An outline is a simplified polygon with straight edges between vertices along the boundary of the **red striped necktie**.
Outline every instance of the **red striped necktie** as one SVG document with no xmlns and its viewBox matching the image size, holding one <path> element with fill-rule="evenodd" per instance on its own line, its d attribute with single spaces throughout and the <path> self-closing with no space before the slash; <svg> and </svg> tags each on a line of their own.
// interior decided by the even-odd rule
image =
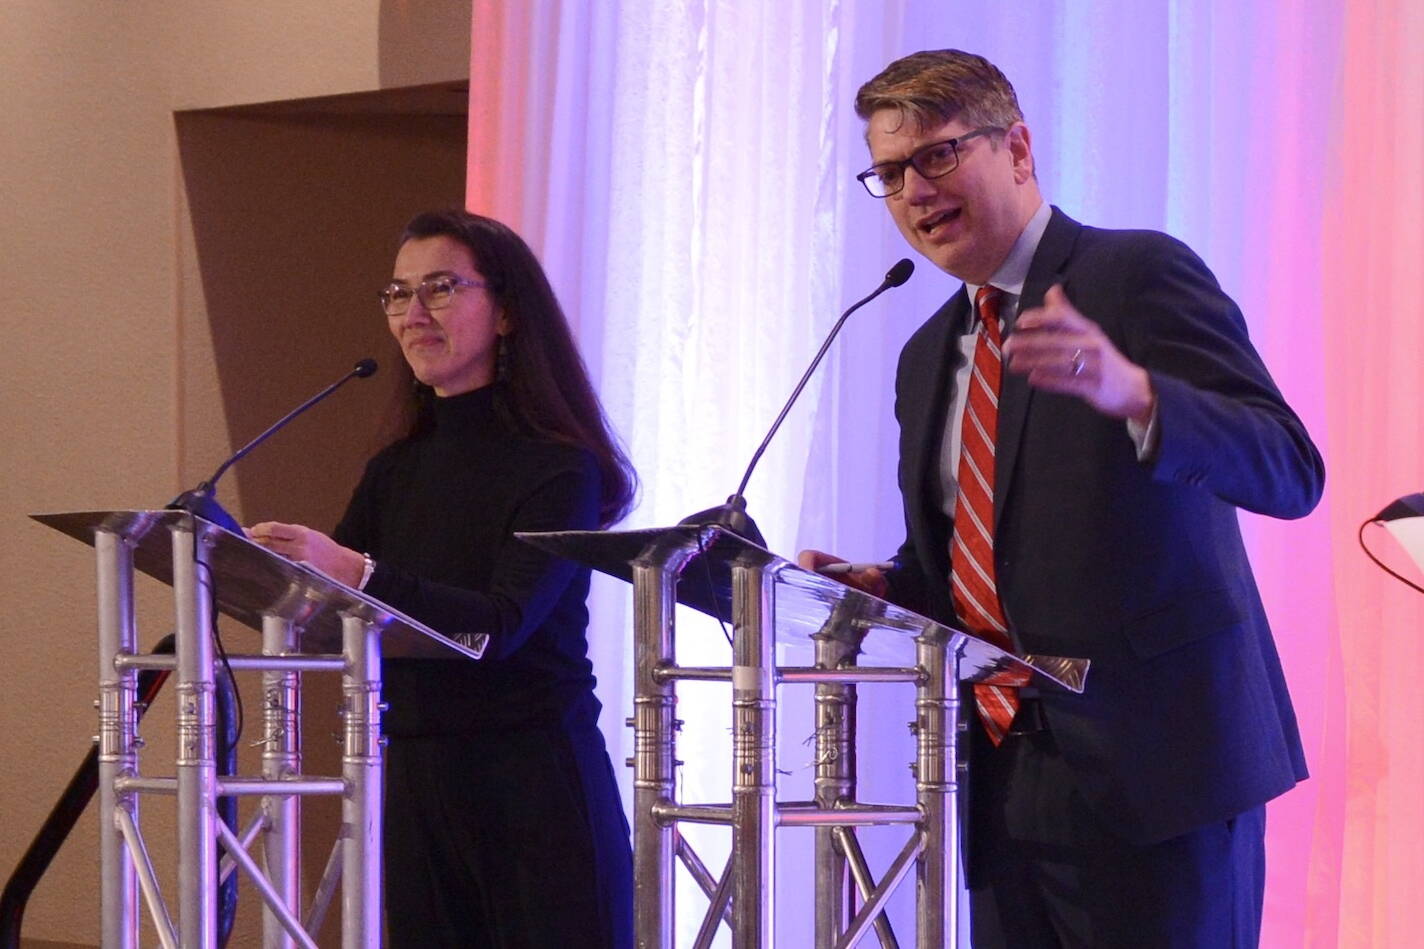
<svg viewBox="0 0 1424 949">
<path fill-rule="evenodd" d="M 1005 615 L 998 595 L 994 559 L 994 513 L 995 447 L 1002 369 L 999 306 L 1003 291 L 986 285 L 976 293 L 975 306 L 981 319 L 961 428 L 961 448 L 957 472 L 958 487 L 951 546 L 950 584 L 957 615 L 967 631 L 1010 652 L 1013 648 Z M 977 682 L 973 688 L 981 720 L 995 745 L 1002 741 L 1019 706 L 1018 688 Z"/>
</svg>

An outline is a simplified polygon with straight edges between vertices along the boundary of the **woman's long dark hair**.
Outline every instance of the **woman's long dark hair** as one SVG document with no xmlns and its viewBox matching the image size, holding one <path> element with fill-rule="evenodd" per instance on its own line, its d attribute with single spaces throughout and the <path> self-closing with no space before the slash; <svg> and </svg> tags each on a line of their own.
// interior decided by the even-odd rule
<svg viewBox="0 0 1424 949">
<path fill-rule="evenodd" d="M 446 236 L 469 248 L 478 271 L 489 284 L 488 289 L 508 321 L 509 333 L 503 338 L 500 379 L 495 391 L 495 410 L 511 425 L 544 438 L 584 448 L 594 456 L 603 482 L 599 524 L 605 527 L 625 517 L 634 500 L 637 476 L 609 426 L 560 305 L 537 258 L 520 236 L 499 221 L 458 209 L 420 213 L 407 224 L 398 241 Z M 424 431 L 431 422 L 433 392 L 426 386 L 416 384 L 412 373 L 397 428 L 407 437 Z"/>
</svg>

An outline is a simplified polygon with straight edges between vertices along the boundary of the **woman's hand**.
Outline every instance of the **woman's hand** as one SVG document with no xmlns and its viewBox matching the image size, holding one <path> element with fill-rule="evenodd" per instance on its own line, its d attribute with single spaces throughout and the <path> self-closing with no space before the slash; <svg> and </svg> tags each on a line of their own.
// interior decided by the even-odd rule
<svg viewBox="0 0 1424 949">
<path fill-rule="evenodd" d="M 294 561 L 307 565 L 354 589 L 360 582 L 364 571 L 364 557 L 362 553 L 340 545 L 323 533 L 302 525 L 273 522 L 262 522 L 244 530 L 248 538 L 263 547 Z"/>
</svg>

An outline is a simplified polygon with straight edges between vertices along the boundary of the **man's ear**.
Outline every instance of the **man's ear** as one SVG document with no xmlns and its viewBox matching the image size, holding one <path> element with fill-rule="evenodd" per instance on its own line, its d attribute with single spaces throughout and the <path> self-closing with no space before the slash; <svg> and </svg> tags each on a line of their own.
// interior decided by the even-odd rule
<svg viewBox="0 0 1424 949">
<path fill-rule="evenodd" d="M 1016 122 L 1006 131 L 1005 142 L 1011 154 L 1016 182 L 1021 184 L 1032 178 L 1034 173 L 1034 161 L 1031 148 L 1031 132 L 1023 122 Z"/>
</svg>

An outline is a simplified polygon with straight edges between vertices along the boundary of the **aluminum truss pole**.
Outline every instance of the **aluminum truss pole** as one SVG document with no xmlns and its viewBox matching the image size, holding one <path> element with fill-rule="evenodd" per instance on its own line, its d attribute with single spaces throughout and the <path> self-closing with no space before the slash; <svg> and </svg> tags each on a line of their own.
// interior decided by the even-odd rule
<svg viewBox="0 0 1424 949">
<path fill-rule="evenodd" d="M 771 949 L 774 935 L 774 835 L 776 823 L 775 725 L 776 683 L 773 592 L 774 574 L 759 564 L 737 561 L 731 565 L 733 604 L 733 778 L 732 833 L 734 949 Z"/>
<path fill-rule="evenodd" d="M 301 673 L 290 669 L 263 671 L 263 708 L 262 775 L 266 781 L 280 781 L 299 777 L 302 766 L 300 699 Z M 294 916 L 301 912 L 300 803 L 298 796 L 269 794 L 263 797 L 261 807 L 265 830 L 263 844 L 267 876 L 275 896 Z M 286 656 L 296 652 L 296 636 L 291 620 L 269 615 L 263 618 L 262 645 L 264 657 Z M 264 946 L 268 949 L 295 949 L 297 944 L 278 915 L 269 907 L 263 906 Z"/>
<path fill-rule="evenodd" d="M 217 943 L 216 906 L 217 876 L 216 843 L 216 724 L 212 616 L 212 577 L 207 565 L 207 538 L 199 537 L 197 521 L 189 515 L 172 525 L 173 588 L 176 601 L 176 681 L 178 747 L 176 767 L 178 804 L 179 934 L 183 949 L 215 949 Z"/>
<path fill-rule="evenodd" d="M 633 562 L 635 662 L 634 735 L 634 784 L 633 831 L 635 897 L 635 932 L 639 949 L 673 949 L 676 828 L 657 819 L 655 808 L 673 802 L 675 774 L 675 682 L 658 678 L 658 670 L 675 662 L 674 606 L 677 577 L 695 551 L 677 545 L 665 544 L 651 547 Z"/>
<path fill-rule="evenodd" d="M 381 897 L 383 773 L 381 724 L 384 707 L 380 700 L 382 677 L 381 645 L 378 627 L 358 617 L 345 614 L 342 619 L 344 649 L 347 665 L 343 678 L 344 741 L 343 774 L 347 787 L 343 800 L 343 854 L 342 899 L 344 949 L 378 949 L 381 944 Z"/>
<path fill-rule="evenodd" d="M 98 774 L 101 868 L 101 939 L 105 949 L 135 949 L 137 944 L 138 894 L 136 868 L 121 831 L 119 809 L 124 809 L 133 821 L 137 821 L 137 795 L 117 791 L 116 780 L 137 774 L 137 671 L 130 669 L 119 670 L 115 660 L 121 655 L 134 653 L 136 646 L 133 597 L 133 563 L 131 547 L 118 534 L 100 530 L 95 535 L 98 574 L 99 690 Z"/>
<path fill-rule="evenodd" d="M 959 657 L 964 641 L 962 633 L 946 641 L 936 635 L 922 634 L 916 638 L 917 662 L 925 676 L 917 688 L 915 729 L 917 738 L 916 778 L 917 800 L 923 815 L 924 849 L 917 863 L 917 946 L 921 949 L 956 949 L 959 945 L 958 908 L 960 881 L 959 784 L 958 745 L 960 712 Z"/>
<path fill-rule="evenodd" d="M 815 685 L 815 800 L 818 808 L 829 809 L 855 801 L 856 789 L 855 727 L 857 692 L 854 684 L 820 682 Z M 846 857 L 837 838 L 837 827 L 830 825 L 818 825 L 815 830 L 815 946 L 832 946 L 839 939 L 852 915 Z M 839 606 L 821 630 L 813 636 L 816 669 L 837 670 L 854 663 L 859 646 L 836 635 Z"/>
</svg>

